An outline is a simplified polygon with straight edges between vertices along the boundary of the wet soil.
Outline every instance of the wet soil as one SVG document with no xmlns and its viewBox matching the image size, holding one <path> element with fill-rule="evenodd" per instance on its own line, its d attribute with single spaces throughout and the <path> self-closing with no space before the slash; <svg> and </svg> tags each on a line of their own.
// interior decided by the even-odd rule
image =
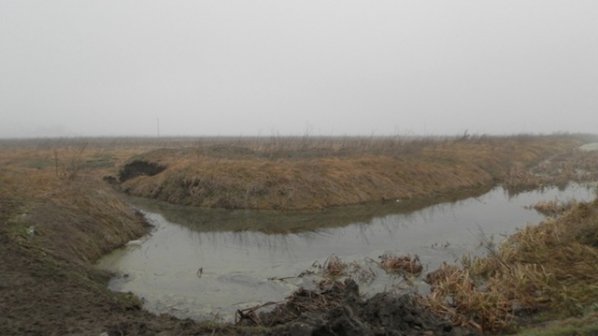
<svg viewBox="0 0 598 336">
<path fill-rule="evenodd" d="M 122 182 L 140 176 L 153 176 L 158 174 L 166 169 L 167 167 L 158 163 L 141 160 L 134 160 L 124 165 L 119 174 L 119 181 Z"/>
<path fill-rule="evenodd" d="M 272 311 L 264 313 L 257 313 L 251 309 L 238 312 L 239 324 L 268 326 L 267 334 L 272 335 L 446 335 L 477 335 L 472 331 L 455 327 L 448 321 L 440 319 L 420 306 L 414 296 L 409 294 L 397 295 L 389 293 L 380 293 L 365 301 L 359 294 L 358 285 L 352 280 L 348 279 L 343 282 L 322 282 L 317 290 L 309 290 L 301 289 L 295 292 L 286 302 L 275 307 Z"/>
<path fill-rule="evenodd" d="M 117 247 L 128 240 L 145 233 L 144 224 L 131 213 L 118 211 L 118 206 L 110 206 L 107 218 L 95 215 L 94 210 L 106 211 L 100 204 L 118 204 L 116 196 L 106 191 L 107 199 L 101 198 L 95 193 L 97 186 L 92 184 L 86 189 L 80 189 L 76 186 L 69 187 L 67 191 L 55 191 L 53 198 L 36 199 L 11 189 L 11 185 L 6 182 L 4 174 L 0 173 L 0 264 L 0 335 L 96 335 L 156 335 L 162 333 L 168 335 L 192 335 L 216 333 L 234 334 L 230 326 L 209 326 L 167 316 L 156 316 L 142 310 L 140 301 L 131 294 L 112 293 L 106 286 L 110 274 L 98 271 L 91 264 L 101 253 Z M 77 207 L 69 209 L 69 205 L 85 199 L 88 194 L 96 202 L 85 208 Z M 69 204 L 53 203 L 68 193 Z"/>
</svg>

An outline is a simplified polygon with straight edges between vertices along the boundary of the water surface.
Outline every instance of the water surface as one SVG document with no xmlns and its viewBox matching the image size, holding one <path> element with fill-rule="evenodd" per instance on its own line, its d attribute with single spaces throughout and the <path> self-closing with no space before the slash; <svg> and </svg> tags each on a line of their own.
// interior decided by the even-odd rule
<svg viewBox="0 0 598 336">
<path fill-rule="evenodd" d="M 369 294 L 383 290 L 395 290 L 404 288 L 405 278 L 385 274 L 373 261 L 383 254 L 417 254 L 426 268 L 431 270 L 444 261 L 454 262 L 466 253 L 481 253 L 480 242 L 490 239 L 500 240 L 528 223 L 536 223 L 544 219 L 536 211 L 525 208 L 542 200 L 590 200 L 595 197 L 594 187 L 571 184 L 565 188 L 550 188 L 511 195 L 499 186 L 478 197 L 424 207 L 420 204 L 402 203 L 341 208 L 312 213 L 302 212 L 284 214 L 272 212 L 210 210 L 169 205 L 159 202 L 133 201 L 155 227 L 151 234 L 116 251 L 100 260 L 99 267 L 117 273 L 108 286 L 115 291 L 130 291 L 143 298 L 146 308 L 153 312 L 197 319 L 232 319 L 236 310 L 265 302 L 282 300 L 299 286 L 311 286 L 310 277 L 294 277 L 334 254 L 346 262 L 355 261 L 375 277 L 367 277 L 361 285 L 362 293 Z"/>
</svg>

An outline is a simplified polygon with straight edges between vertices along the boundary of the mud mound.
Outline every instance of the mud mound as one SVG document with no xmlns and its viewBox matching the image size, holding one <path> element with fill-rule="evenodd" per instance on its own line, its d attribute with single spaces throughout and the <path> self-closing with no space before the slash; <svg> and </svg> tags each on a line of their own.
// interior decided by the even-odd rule
<svg viewBox="0 0 598 336">
<path fill-rule="evenodd" d="M 146 175 L 149 176 L 153 176 L 158 174 L 166 169 L 166 166 L 157 163 L 140 160 L 134 160 L 123 167 L 119 174 L 120 183 L 138 176 Z"/>
<path fill-rule="evenodd" d="M 413 295 L 396 295 L 389 293 L 380 293 L 369 299 L 365 300 L 360 297 L 358 286 L 354 281 L 349 279 L 343 283 L 321 284 L 318 290 L 309 290 L 301 289 L 295 292 L 285 303 L 277 305 L 272 311 L 258 313 L 259 306 L 238 312 L 238 325 L 257 325 L 268 328 L 268 334 L 273 335 L 475 335 L 475 333 L 459 328 L 455 328 L 450 322 L 439 318 L 426 310 L 417 303 Z"/>
</svg>

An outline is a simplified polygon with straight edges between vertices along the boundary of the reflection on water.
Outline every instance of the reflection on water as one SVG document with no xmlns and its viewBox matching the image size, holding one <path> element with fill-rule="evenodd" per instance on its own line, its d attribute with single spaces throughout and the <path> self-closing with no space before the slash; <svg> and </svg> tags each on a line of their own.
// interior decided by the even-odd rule
<svg viewBox="0 0 598 336">
<path fill-rule="evenodd" d="M 291 211 L 282 213 L 278 211 L 260 210 L 246 210 L 206 209 L 172 204 L 136 197 L 128 197 L 129 201 L 137 206 L 150 212 L 160 213 L 167 221 L 187 226 L 196 231 L 261 231 L 267 233 L 286 233 L 301 232 L 343 226 L 358 222 L 369 222 L 372 218 L 399 213 L 410 213 L 434 204 L 449 202 L 455 202 L 476 195 L 482 195 L 488 192 L 490 188 L 478 188 L 480 189 L 424 200 L 409 200 L 380 202 L 331 208 L 317 211 Z"/>
<path fill-rule="evenodd" d="M 270 301 L 280 301 L 298 286 L 310 285 L 305 278 L 293 278 L 282 281 L 268 279 L 294 276 L 309 268 L 316 261 L 321 262 L 333 253 L 346 261 L 356 260 L 370 268 L 378 275 L 375 281 L 361 288 L 366 292 L 374 292 L 400 285 L 401 279 L 385 275 L 368 261 L 385 253 L 406 254 L 417 254 L 429 270 L 446 261 L 453 261 L 470 252 L 475 253 L 483 236 L 499 238 L 512 233 L 526 223 L 537 223 L 543 218 L 540 214 L 524 208 L 541 200 L 590 200 L 594 198 L 594 188 L 573 184 L 563 189 L 551 188 L 510 196 L 500 186 L 479 197 L 444 203 L 422 208 L 420 204 L 391 205 L 396 213 L 389 215 L 390 206 L 349 207 L 312 213 L 297 213 L 285 214 L 269 212 L 202 210 L 145 201 L 135 201 L 155 228 L 152 233 L 140 241 L 118 250 L 102 259 L 98 266 L 120 274 L 111 281 L 110 286 L 115 291 L 131 291 L 144 298 L 147 309 L 159 313 L 167 312 L 180 317 L 230 319 L 236 309 Z M 382 214 L 373 218 L 374 211 Z"/>
</svg>

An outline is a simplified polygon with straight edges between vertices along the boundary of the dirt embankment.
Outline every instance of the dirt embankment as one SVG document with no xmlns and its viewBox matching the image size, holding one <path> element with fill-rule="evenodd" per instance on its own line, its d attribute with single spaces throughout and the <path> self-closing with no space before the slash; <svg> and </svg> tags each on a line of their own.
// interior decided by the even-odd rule
<svg viewBox="0 0 598 336">
<path fill-rule="evenodd" d="M 163 332 L 170 335 L 192 335 L 216 332 L 233 333 L 230 326 L 207 326 L 166 316 L 157 317 L 142 310 L 140 301 L 132 295 L 113 293 L 107 289 L 108 275 L 93 268 L 92 263 L 102 255 L 145 233 L 147 229 L 142 219 L 98 179 L 83 175 L 75 179 L 56 176 L 54 170 L 14 169 L 5 165 L 0 172 L 0 335 L 99 335 L 106 332 L 110 335 L 153 335 Z"/>
<path fill-rule="evenodd" d="M 407 143 L 394 147 L 382 142 L 373 144 L 370 150 L 361 151 L 349 146 L 337 150 L 334 146 L 319 149 L 317 144 L 287 152 L 276 151 L 272 154 L 259 148 L 235 147 L 164 149 L 153 151 L 137 156 L 121 169 L 121 190 L 132 195 L 163 200 L 171 203 L 204 207 L 294 210 L 315 209 L 376 201 L 423 198 L 494 185 L 498 182 L 505 182 L 514 187 L 520 184 L 531 184 L 528 168 L 551 156 L 570 151 L 582 142 L 572 137 L 554 137 L 468 138 Z M 147 167 L 160 167 L 160 171 L 145 172 Z"/>
</svg>

